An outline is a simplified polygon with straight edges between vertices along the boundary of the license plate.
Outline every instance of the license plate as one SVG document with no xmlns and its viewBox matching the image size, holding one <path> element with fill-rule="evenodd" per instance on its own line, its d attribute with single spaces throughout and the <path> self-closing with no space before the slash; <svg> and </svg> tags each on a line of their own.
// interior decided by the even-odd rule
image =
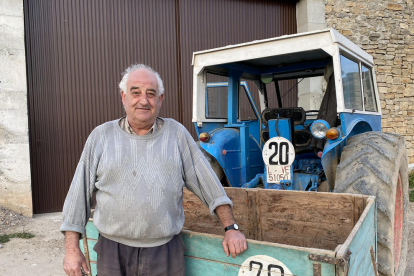
<svg viewBox="0 0 414 276">
<path fill-rule="evenodd" d="M 291 180 L 291 169 L 290 171 L 291 166 L 282 166 L 268 165 L 267 168 L 267 182 L 270 183 L 276 183 L 276 184 L 280 183 L 281 180 Z"/>
</svg>

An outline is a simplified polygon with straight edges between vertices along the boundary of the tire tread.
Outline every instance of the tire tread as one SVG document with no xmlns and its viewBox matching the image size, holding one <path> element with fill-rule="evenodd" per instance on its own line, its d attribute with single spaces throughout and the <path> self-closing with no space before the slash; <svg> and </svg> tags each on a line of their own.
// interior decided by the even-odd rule
<svg viewBox="0 0 414 276">
<path fill-rule="evenodd" d="M 351 193 L 369 195 L 373 195 L 377 197 L 377 211 L 380 218 L 377 222 L 377 240 L 380 245 L 378 247 L 378 256 L 379 270 L 382 275 L 394 275 L 393 271 L 394 263 L 393 249 L 394 241 L 394 232 L 393 228 L 395 203 L 390 198 L 394 199 L 395 195 L 396 178 L 402 166 L 406 166 L 407 161 L 404 140 L 398 134 L 375 132 L 368 132 L 350 137 L 347 144 L 342 151 L 341 161 L 337 167 L 334 193 Z M 405 270 L 405 262 L 406 248 L 403 248 L 400 264 L 400 271 Z M 402 276 L 401 271 L 397 275 Z M 404 227 L 407 225 L 404 220 Z"/>
</svg>

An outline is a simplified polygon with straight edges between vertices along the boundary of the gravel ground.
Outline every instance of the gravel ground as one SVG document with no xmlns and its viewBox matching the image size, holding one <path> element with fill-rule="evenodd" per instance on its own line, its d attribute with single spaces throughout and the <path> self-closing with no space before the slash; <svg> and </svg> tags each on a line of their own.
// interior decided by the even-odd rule
<svg viewBox="0 0 414 276">
<path fill-rule="evenodd" d="M 22 275 L 33 276 L 54 276 L 65 275 L 62 268 L 62 264 L 64 255 L 64 247 L 63 236 L 58 230 L 62 221 L 61 217 L 61 213 L 56 213 L 37 215 L 32 218 L 27 218 L 12 212 L 0 206 L 0 235 L 26 231 L 36 235 L 30 240 L 14 238 L 10 242 L 0 245 L 0 276 L 18 276 Z M 409 225 L 410 231 L 407 265 L 405 276 L 410 276 L 414 275 L 414 203 L 410 203 Z"/>
<path fill-rule="evenodd" d="M 21 232 L 30 232 L 36 236 L 30 239 L 24 239 L 14 238 L 4 244 L 0 245 L 0 276 L 53 276 L 66 275 L 62 268 L 64 253 L 63 235 L 58 230 L 62 222 L 61 213 L 56 213 L 36 215 L 32 218 L 27 218 L 12 212 L 0 206 L 0 235 Z"/>
</svg>

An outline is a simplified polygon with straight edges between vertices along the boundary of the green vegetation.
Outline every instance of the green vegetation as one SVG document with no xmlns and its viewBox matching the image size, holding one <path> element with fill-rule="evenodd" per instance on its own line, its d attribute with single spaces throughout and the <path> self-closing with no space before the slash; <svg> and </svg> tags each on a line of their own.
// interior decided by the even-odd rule
<svg viewBox="0 0 414 276">
<path fill-rule="evenodd" d="M 34 237 L 34 235 L 30 233 L 26 232 L 19 232 L 21 233 L 16 233 L 10 234 L 0 235 L 0 243 L 5 243 L 9 241 L 10 241 L 11 238 L 16 238 L 29 239 Z"/>
<path fill-rule="evenodd" d="M 409 172 L 409 191 L 410 189 L 409 196 L 409 200 L 410 202 L 414 202 L 414 172 L 413 170 L 410 174 Z"/>
</svg>

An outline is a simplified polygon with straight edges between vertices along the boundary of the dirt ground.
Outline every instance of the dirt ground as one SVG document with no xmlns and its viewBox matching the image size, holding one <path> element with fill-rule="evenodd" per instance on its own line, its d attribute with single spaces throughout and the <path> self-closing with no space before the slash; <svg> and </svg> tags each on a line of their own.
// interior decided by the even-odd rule
<svg viewBox="0 0 414 276">
<path fill-rule="evenodd" d="M 34 238 L 28 240 L 16 238 L 5 244 L 0 244 L 0 276 L 54 276 L 65 275 L 62 268 L 64 252 L 63 235 L 58 231 L 62 220 L 61 213 L 56 213 L 37 215 L 33 218 L 26 218 L 0 207 L 0 235 L 25 231 L 35 234 Z M 410 231 L 407 265 L 405 276 L 410 276 L 414 275 L 414 203 L 410 203 L 409 225 Z"/>
<path fill-rule="evenodd" d="M 26 231 L 35 235 L 35 238 L 27 239 L 12 238 L 9 242 L 1 245 L 0 252 L 0 276 L 53 276 L 66 275 L 62 268 L 64 252 L 64 244 L 63 235 L 59 232 L 59 228 L 62 221 L 61 213 L 56 213 L 37 215 L 33 218 L 26 218 L 0 207 L 0 235 Z"/>
</svg>

